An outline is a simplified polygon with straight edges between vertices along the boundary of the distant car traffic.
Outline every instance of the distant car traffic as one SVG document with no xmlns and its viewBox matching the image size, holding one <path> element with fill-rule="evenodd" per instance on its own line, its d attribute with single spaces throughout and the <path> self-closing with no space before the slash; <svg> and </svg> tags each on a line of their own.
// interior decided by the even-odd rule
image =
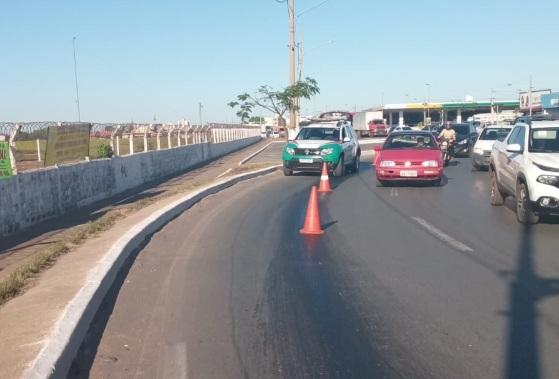
<svg viewBox="0 0 559 379">
<path fill-rule="evenodd" d="M 472 161 L 472 165 L 475 170 L 479 170 L 482 168 L 488 168 L 493 144 L 496 140 L 503 141 L 513 127 L 509 125 L 497 125 L 484 128 L 473 148 Z"/>
<path fill-rule="evenodd" d="M 464 156 L 470 156 L 472 152 L 473 148 L 478 136 L 477 132 L 474 125 L 467 123 L 459 123 L 451 125 L 452 129 L 454 129 L 456 133 L 456 141 L 454 145 L 454 154 L 457 156 L 461 155 Z"/>
<path fill-rule="evenodd" d="M 282 152 L 283 170 L 286 176 L 292 175 L 294 171 L 320 172 L 323 162 L 328 163 L 328 169 L 336 176 L 343 176 L 349 168 L 353 173 L 358 171 L 359 167 L 361 151 L 356 134 L 349 121 L 315 121 L 301 129 L 296 138 L 285 145 Z"/>
<path fill-rule="evenodd" d="M 530 123 L 523 122 L 516 124 L 505 140 L 495 142 L 493 146 L 490 161 L 491 189 L 490 197 L 492 206 L 503 205 L 505 196 L 513 196 L 516 200 L 517 219 L 521 223 L 530 224 L 539 222 L 540 215 L 552 215 L 559 216 L 559 121 L 534 121 Z"/>
<path fill-rule="evenodd" d="M 383 145 L 375 147 L 375 166 L 377 180 L 380 185 L 384 185 L 390 182 L 399 181 L 428 181 L 435 185 L 440 185 L 443 173 L 443 164 L 440 150 L 437 142 L 431 132 L 427 131 L 404 131 L 400 132 L 394 132 L 389 135 Z"/>
<path fill-rule="evenodd" d="M 389 129 L 388 134 L 395 132 L 406 131 L 413 131 L 413 130 L 410 126 L 400 125 L 392 125 Z"/>
</svg>

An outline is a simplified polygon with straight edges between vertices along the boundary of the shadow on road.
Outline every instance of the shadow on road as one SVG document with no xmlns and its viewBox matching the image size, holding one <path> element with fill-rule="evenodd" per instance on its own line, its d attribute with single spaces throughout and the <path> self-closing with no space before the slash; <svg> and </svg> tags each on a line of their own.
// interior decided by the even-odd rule
<svg viewBox="0 0 559 379">
<path fill-rule="evenodd" d="M 509 288 L 508 335 L 506 358 L 506 378 L 513 379 L 527 378 L 536 379 L 541 378 L 541 367 L 539 351 L 539 346 L 537 304 L 546 297 L 559 295 L 559 278 L 546 279 L 539 277 L 535 271 L 534 262 L 533 235 L 533 226 L 525 225 L 520 238 L 516 268 Z"/>
</svg>

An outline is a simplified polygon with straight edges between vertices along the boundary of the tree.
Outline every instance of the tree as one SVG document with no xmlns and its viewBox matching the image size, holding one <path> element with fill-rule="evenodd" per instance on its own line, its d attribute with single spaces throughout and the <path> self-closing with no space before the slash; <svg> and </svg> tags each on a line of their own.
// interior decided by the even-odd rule
<svg viewBox="0 0 559 379">
<path fill-rule="evenodd" d="M 284 116 L 287 111 L 299 111 L 298 99 L 303 98 L 308 100 L 313 96 L 321 92 L 316 80 L 308 77 L 304 81 L 300 81 L 279 91 L 274 90 L 272 87 L 265 85 L 261 86 L 254 94 L 244 93 L 237 96 L 237 100 L 227 104 L 232 108 L 238 108 L 237 115 L 244 124 L 249 119 L 252 111 L 255 107 L 259 107 L 269 111 L 277 115 L 281 123 L 285 124 Z"/>
</svg>

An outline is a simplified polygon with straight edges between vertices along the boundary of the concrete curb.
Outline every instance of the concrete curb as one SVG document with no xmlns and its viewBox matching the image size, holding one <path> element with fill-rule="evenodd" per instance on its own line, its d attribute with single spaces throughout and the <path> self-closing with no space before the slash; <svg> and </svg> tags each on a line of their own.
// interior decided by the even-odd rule
<svg viewBox="0 0 559 379">
<path fill-rule="evenodd" d="M 267 144 L 262 148 L 250 155 L 246 157 L 238 163 L 238 166 L 241 166 L 249 160 L 251 159 L 263 151 L 267 148 L 272 144 L 275 142 L 271 142 Z"/>
<path fill-rule="evenodd" d="M 71 366 L 73 360 L 87 332 L 92 321 L 106 294 L 114 282 L 120 269 L 126 261 L 130 254 L 143 244 L 145 240 L 167 223 L 207 196 L 214 194 L 243 181 L 271 173 L 278 169 L 282 165 L 277 165 L 269 168 L 262 169 L 228 178 L 190 193 L 182 198 L 155 212 L 149 217 L 138 223 L 131 228 L 118 240 L 111 247 L 102 259 L 89 272 L 84 284 L 72 300 L 66 306 L 49 335 L 44 341 L 43 347 L 31 365 L 24 373 L 23 378 L 65 378 Z"/>
</svg>

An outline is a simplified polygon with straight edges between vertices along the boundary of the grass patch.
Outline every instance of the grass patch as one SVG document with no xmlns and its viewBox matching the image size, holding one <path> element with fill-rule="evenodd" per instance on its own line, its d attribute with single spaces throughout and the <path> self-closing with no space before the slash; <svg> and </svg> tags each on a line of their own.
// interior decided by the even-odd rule
<svg viewBox="0 0 559 379">
<path fill-rule="evenodd" d="M 53 265 L 60 256 L 69 252 L 75 247 L 81 245 L 87 240 L 111 228 L 119 220 L 160 200 L 205 186 L 209 185 L 214 179 L 196 180 L 175 187 L 163 193 L 153 197 L 144 198 L 118 210 L 111 211 L 96 220 L 71 230 L 60 241 L 28 259 L 5 279 L 0 282 L 0 306 L 23 292 L 28 283 L 40 273 Z M 233 168 L 227 175 L 233 175 L 271 166 L 268 164 L 250 164 Z"/>
<path fill-rule="evenodd" d="M 95 235 L 112 227 L 117 220 L 125 216 L 121 211 L 118 211 L 108 213 L 96 220 L 88 223 L 72 232 L 61 241 L 51 246 L 44 251 L 35 255 L 30 258 L 7 277 L 7 278 L 0 282 L 0 305 L 2 305 L 22 292 L 29 281 L 38 274 L 54 264 L 58 257 L 69 252 L 73 246 L 76 246 L 81 244 L 90 237 Z"/>
<path fill-rule="evenodd" d="M 225 176 L 230 176 L 244 173 L 255 170 L 267 168 L 268 168 L 273 166 L 268 163 L 255 163 L 251 164 L 248 164 L 232 168 Z"/>
</svg>

